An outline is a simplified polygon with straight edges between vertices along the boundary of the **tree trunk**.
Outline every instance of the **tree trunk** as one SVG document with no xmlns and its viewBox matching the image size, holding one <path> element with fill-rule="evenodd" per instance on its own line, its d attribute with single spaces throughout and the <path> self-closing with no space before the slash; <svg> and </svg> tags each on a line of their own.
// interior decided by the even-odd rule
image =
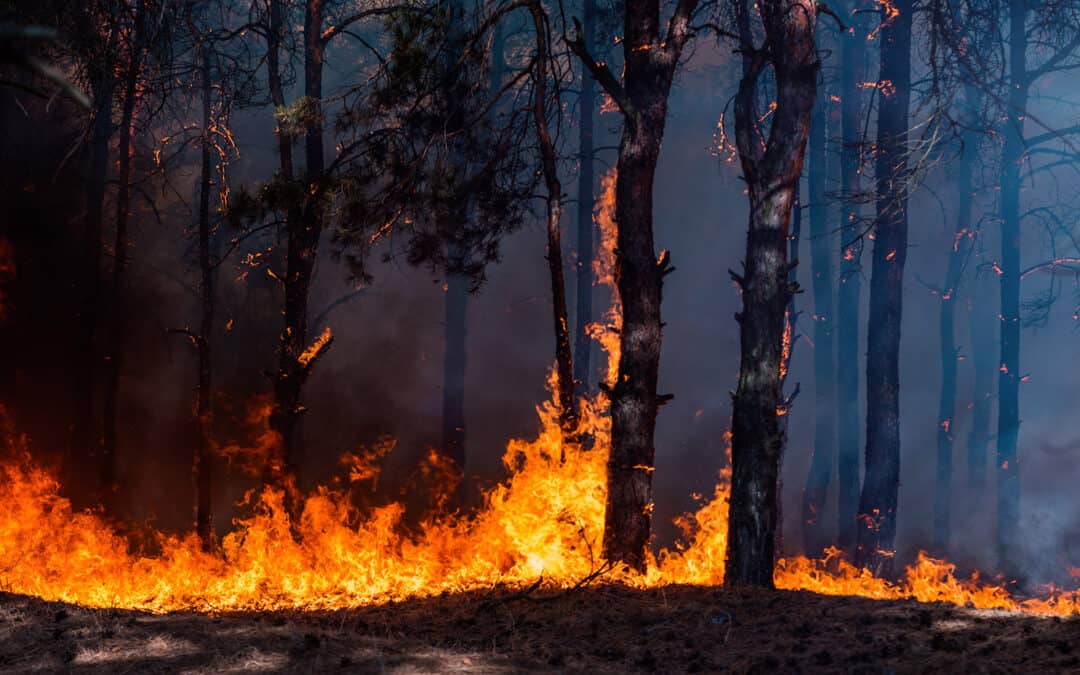
<svg viewBox="0 0 1080 675">
<path fill-rule="evenodd" d="M 776 102 L 766 143 L 754 107 L 760 74 L 766 63 L 760 54 L 745 66 L 735 103 L 737 145 L 748 189 L 750 212 L 743 276 L 734 275 L 742 290 L 743 310 L 737 315 L 740 331 L 741 354 L 738 385 L 733 402 L 732 425 L 732 476 L 726 582 L 735 585 L 750 585 L 771 588 L 777 535 L 779 466 L 785 438 L 780 424 L 783 371 L 785 311 L 798 286 L 787 279 L 791 268 L 787 248 L 789 223 L 801 173 L 817 87 L 818 63 L 815 44 L 816 7 L 803 0 L 772 0 L 760 6 L 767 42 L 786 45 L 782 50 L 769 50 L 769 57 L 776 78 Z M 744 5 L 739 34 L 749 35 L 748 13 Z"/>
<path fill-rule="evenodd" d="M 201 151 L 201 161 L 198 241 L 201 282 L 200 286 L 202 306 L 199 335 L 197 340 L 198 370 L 197 398 L 195 411 L 198 429 L 198 444 L 193 463 L 193 471 L 196 490 L 196 532 L 205 551 L 212 548 L 214 540 L 211 493 L 212 477 L 212 351 L 215 305 L 214 292 L 215 268 L 211 250 L 210 196 L 211 186 L 211 69 L 209 48 L 204 43 L 201 70 L 203 105 L 203 137 Z"/>
<path fill-rule="evenodd" d="M 999 322 L 998 315 L 988 299 L 992 292 L 988 287 L 989 280 L 976 276 L 973 284 L 982 284 L 980 291 L 971 293 L 969 297 L 969 329 L 972 347 L 972 363 L 974 372 L 972 396 L 972 424 L 968 439 L 967 469 L 968 485 L 973 496 L 981 496 L 985 487 L 988 452 L 991 435 L 991 420 L 995 377 L 998 373 L 996 335 Z M 965 170 L 962 164 L 960 171 Z"/>
<path fill-rule="evenodd" d="M 445 296 L 445 324 L 444 341 L 445 345 L 443 391 L 442 430 L 442 444 L 444 455 L 453 461 L 459 471 L 464 472 L 466 457 L 465 445 L 466 437 L 466 427 L 464 407 L 466 366 L 467 311 L 469 288 L 469 278 L 462 274 L 449 273 L 447 277 Z M 451 253 L 458 256 L 462 253 Z"/>
<path fill-rule="evenodd" d="M 284 323 L 280 341 L 279 364 L 274 389 L 275 398 L 271 421 L 272 428 L 279 434 L 281 447 L 277 457 L 271 459 L 268 468 L 268 482 L 285 491 L 289 511 L 295 511 L 295 477 L 299 456 L 298 423 L 304 410 L 301 402 L 302 390 L 316 360 L 329 346 L 329 340 L 321 341 L 309 351 L 307 339 L 307 314 L 310 289 L 323 224 L 322 193 L 325 166 L 323 142 L 322 89 L 324 42 L 322 34 L 323 0 L 307 0 L 305 7 L 304 36 L 304 94 L 309 110 L 305 135 L 305 197 L 299 212 L 288 219 L 287 228 Z"/>
<path fill-rule="evenodd" d="M 587 72 L 583 72 L 579 102 L 580 118 L 578 158 L 579 166 L 577 216 L 576 303 L 575 321 L 574 376 L 580 395 L 588 394 L 591 386 L 591 365 L 592 339 L 588 333 L 588 327 L 593 321 L 593 272 L 592 268 L 595 226 L 593 221 L 594 195 L 594 132 L 595 84 Z M 594 51 L 595 15 L 595 0 L 583 0 L 582 37 L 585 47 L 591 55 Z"/>
<path fill-rule="evenodd" d="M 814 311 L 813 319 L 815 400 L 814 405 L 814 441 L 811 462 L 802 501 L 803 550 L 809 555 L 817 554 L 829 543 L 822 518 L 825 509 L 829 485 L 834 471 L 834 458 L 837 450 L 836 437 L 836 409 L 833 328 L 834 297 L 832 252 L 830 247 L 831 229 L 826 191 L 827 163 L 827 94 L 819 90 L 809 137 L 809 213 L 811 241 L 811 268 Z"/>
<path fill-rule="evenodd" d="M 1021 0 L 1009 0 L 1009 92 L 1001 164 L 1001 248 L 1000 267 L 1001 297 L 999 394 L 996 470 L 997 500 L 997 543 L 999 566 L 1006 574 L 1016 575 L 1018 561 L 1020 500 L 1018 459 L 1020 356 L 1020 280 L 1021 268 L 1020 208 L 1021 170 L 1025 155 L 1024 138 L 1024 122 L 1030 82 L 1026 67 L 1027 42 L 1026 29 L 1026 4 Z"/>
<path fill-rule="evenodd" d="M 530 4 L 536 36 L 536 62 L 534 68 L 533 116 L 540 149 L 542 169 L 547 193 L 546 203 L 547 217 L 547 257 L 552 290 L 553 317 L 556 342 L 556 396 L 559 406 L 559 418 L 564 443 L 573 438 L 577 427 L 573 366 L 561 245 L 560 225 L 562 205 L 562 186 L 558 175 L 557 154 L 548 126 L 547 113 L 547 82 L 549 62 L 548 34 L 543 9 L 537 0 Z"/>
<path fill-rule="evenodd" d="M 68 452 L 66 471 L 76 473 L 79 459 L 89 457 L 100 463 L 99 418 L 95 410 L 94 395 L 95 383 L 99 365 L 99 355 L 96 339 L 100 317 L 102 275 L 101 264 L 102 255 L 104 202 L 109 169 L 109 143 L 114 132 L 112 109 L 115 85 L 114 75 L 111 71 L 103 74 L 93 87 L 95 105 L 87 180 L 86 219 L 82 247 L 84 266 L 81 276 L 83 282 L 77 326 L 76 347 L 73 388 L 75 406 L 71 440 Z"/>
<path fill-rule="evenodd" d="M 937 458 L 934 521 L 934 546 L 938 553 L 944 555 L 947 551 L 950 538 L 950 528 L 955 426 L 954 422 L 957 372 L 959 351 L 955 339 L 955 313 L 961 277 L 970 253 L 973 239 L 972 208 L 973 191 L 972 180 L 972 158 L 977 155 L 978 136 L 971 132 L 964 134 L 960 155 L 957 161 L 957 174 L 958 212 L 945 279 L 941 292 L 941 302 L 939 318 L 940 354 L 942 369 L 942 377 L 937 430 Z M 969 85 L 966 91 L 966 111 L 969 122 L 973 127 L 978 110 L 976 87 Z"/>
<path fill-rule="evenodd" d="M 840 57 L 841 139 L 840 162 L 842 205 L 840 229 L 841 255 L 837 303 L 836 337 L 837 341 L 837 545 L 848 553 L 854 552 L 860 486 L 859 367 L 860 361 L 859 336 L 862 275 L 861 260 L 864 244 L 859 200 L 863 129 L 862 107 L 863 95 L 859 86 L 865 78 L 865 35 L 854 15 L 849 13 L 853 20 L 853 28 L 840 34 Z"/>
<path fill-rule="evenodd" d="M 911 73 L 910 60 L 912 14 L 912 0 L 901 0 L 895 4 L 900 14 L 883 23 L 880 30 L 881 50 L 876 167 L 877 212 L 873 250 L 868 329 L 867 365 L 866 472 L 859 507 L 856 563 L 880 574 L 890 575 L 895 533 L 900 464 L 899 391 L 899 356 L 903 290 L 903 275 L 907 249 L 907 205 L 909 173 L 907 147 Z"/>
<path fill-rule="evenodd" d="M 668 397 L 656 394 L 662 333 L 660 315 L 662 281 L 671 261 L 666 251 L 657 258 L 653 239 L 652 186 L 664 130 L 671 83 L 690 30 L 690 20 L 698 0 L 680 0 L 661 39 L 659 0 L 627 0 L 624 7 L 623 74 L 621 81 L 602 62 L 598 64 L 579 37 L 568 45 L 617 103 L 625 118 L 617 163 L 615 218 L 617 225 L 615 275 L 623 312 L 618 373 L 615 384 L 608 390 L 612 420 L 603 551 L 606 559 L 641 571 L 645 570 L 651 526 L 654 437 L 657 409 Z"/>
<path fill-rule="evenodd" d="M 100 483 L 104 502 L 110 505 L 116 493 L 116 466 L 118 407 L 121 374 L 124 366 L 125 334 L 127 329 L 126 286 L 126 272 L 129 242 L 128 229 L 132 173 L 131 169 L 134 115 L 138 94 L 137 86 L 141 62 L 141 38 L 145 6 L 143 0 L 137 0 L 134 24 L 129 46 L 130 54 L 124 86 L 118 157 L 118 188 L 116 206 L 116 223 L 112 285 L 113 298 L 110 330 L 107 349 L 101 462 L 99 468 Z"/>
</svg>

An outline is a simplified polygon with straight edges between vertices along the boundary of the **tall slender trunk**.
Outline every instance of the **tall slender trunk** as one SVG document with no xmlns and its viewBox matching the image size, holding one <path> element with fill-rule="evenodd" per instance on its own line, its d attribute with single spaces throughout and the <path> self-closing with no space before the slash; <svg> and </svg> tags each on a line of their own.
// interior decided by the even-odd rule
<svg viewBox="0 0 1080 675">
<path fill-rule="evenodd" d="M 324 46 L 322 31 L 324 6 L 322 0 L 307 0 L 305 7 L 304 34 L 304 93 L 309 112 L 305 134 L 305 196 L 298 212 L 288 217 L 287 232 L 284 321 L 280 342 L 278 374 L 274 384 L 275 400 L 270 423 L 281 439 L 280 455 L 269 462 L 268 482 L 284 490 L 289 511 L 295 511 L 295 478 L 300 452 L 298 425 L 304 410 L 301 401 L 303 387 L 317 359 L 329 346 L 329 340 L 321 340 L 309 349 L 307 338 L 307 315 L 310 290 L 324 218 L 322 205 L 325 164 L 323 143 L 322 90 Z"/>
<path fill-rule="evenodd" d="M 1025 0 L 1009 0 L 1009 90 L 1001 164 L 1001 239 L 1000 280 L 1001 303 L 998 429 L 996 466 L 997 504 L 997 545 L 1000 567 L 1008 574 L 1016 574 L 1018 561 L 1020 502 L 1019 467 L 1017 450 L 1019 429 L 1020 337 L 1020 277 L 1021 269 L 1020 208 L 1021 170 L 1024 159 L 1024 124 L 1030 81 L 1026 65 L 1027 46 L 1026 21 L 1027 10 Z"/>
<path fill-rule="evenodd" d="M 996 341 L 999 325 L 998 314 L 991 305 L 989 298 L 993 292 L 988 286 L 990 281 L 983 275 L 975 278 L 972 283 L 981 285 L 980 291 L 971 293 L 969 297 L 969 330 L 972 349 L 972 364 L 974 373 L 972 395 L 972 424 L 968 439 L 967 464 L 967 482 L 972 496 L 982 496 L 985 487 L 988 453 L 991 433 L 994 381 L 997 374 L 997 346 Z"/>
<path fill-rule="evenodd" d="M 595 226 L 593 221 L 594 195 L 594 131 L 595 83 L 583 68 L 579 105 L 580 115 L 578 158 L 579 165 L 577 214 L 576 305 L 575 319 L 574 376 L 580 394 L 588 393 L 591 385 L 591 365 L 592 339 L 588 333 L 588 327 L 593 321 L 593 272 L 592 268 Z M 595 14 L 595 0 L 583 0 L 582 37 L 585 47 L 590 54 L 594 52 Z"/>
<path fill-rule="evenodd" d="M 534 123 L 539 142 L 542 168 L 547 194 L 546 203 L 547 255 L 552 292 L 553 319 L 556 342 L 556 397 L 559 404 L 560 425 L 564 441 L 571 439 L 577 428 L 573 366 L 562 254 L 560 225 L 562 205 L 562 186 L 558 174 L 556 149 L 548 127 L 547 112 L 547 84 L 549 61 L 549 44 L 544 12 L 538 0 L 529 4 L 536 34 L 536 50 L 534 72 L 533 111 Z"/>
<path fill-rule="evenodd" d="M 890 574 L 896 526 L 896 510 L 899 486 L 900 448 L 899 350 L 902 320 L 903 276 L 907 250 L 908 211 L 907 207 L 909 172 L 907 150 L 911 73 L 910 57 L 911 51 L 912 0 L 899 0 L 895 5 L 900 14 L 883 23 L 880 30 L 881 56 L 878 90 L 879 101 L 877 151 L 875 168 L 877 209 L 872 260 L 867 358 L 866 474 L 859 506 L 856 562 L 881 574 Z"/>
<path fill-rule="evenodd" d="M 459 471 L 464 472 L 466 460 L 466 428 L 464 404 L 465 398 L 465 382 L 467 359 L 466 343 L 467 333 L 467 313 L 469 289 L 469 278 L 463 274 L 451 273 L 447 275 L 445 294 L 445 317 L 444 340 L 445 348 L 443 382 L 442 445 L 445 456 L 453 461 Z M 459 256 L 463 254 L 451 253 Z"/>
<path fill-rule="evenodd" d="M 112 300 L 111 323 L 107 349 L 101 462 L 99 467 L 100 482 L 105 503 L 111 502 L 116 492 L 116 465 L 118 410 L 120 379 L 124 365 L 125 335 L 127 329 L 126 280 L 129 241 L 128 230 L 132 174 L 131 170 L 134 114 L 138 96 L 138 79 L 141 66 L 141 44 L 145 5 L 143 0 L 137 0 L 134 25 L 129 46 L 130 53 L 123 93 L 123 106 L 120 127 L 120 141 L 118 149 L 118 187 L 116 207 L 116 223 L 112 285 Z"/>
<path fill-rule="evenodd" d="M 738 384 L 732 404 L 732 474 L 726 583 L 772 588 L 777 535 L 779 467 L 785 439 L 780 417 L 788 412 L 781 404 L 784 363 L 785 312 L 798 285 L 788 280 L 794 261 L 789 262 L 787 246 L 792 205 L 796 198 L 817 90 L 818 63 L 815 37 L 817 8 L 806 0 L 771 0 L 760 5 L 767 42 L 786 45 L 783 50 L 771 50 L 768 57 L 776 78 L 776 102 L 767 136 L 761 131 L 754 104 L 764 60 L 758 57 L 746 65 L 735 101 L 736 139 L 748 191 L 750 210 L 743 275 L 733 275 L 742 290 L 743 310 L 736 316 L 740 331 L 741 356 Z M 750 34 L 746 5 L 740 13 L 740 34 Z"/>
<path fill-rule="evenodd" d="M 98 432 L 100 420 L 96 412 L 94 391 L 99 365 L 99 356 L 96 339 L 100 319 L 102 274 L 101 263 L 102 257 L 104 201 L 109 170 L 109 144 L 114 131 L 112 108 L 115 86 L 115 79 L 112 72 L 102 73 L 93 86 L 94 110 L 87 179 L 86 218 L 82 244 L 83 264 L 80 306 L 77 324 L 76 347 L 77 361 L 73 370 L 73 386 L 75 407 L 71 439 L 65 471 L 77 471 L 80 458 L 91 457 L 97 462 L 101 446 Z"/>
<path fill-rule="evenodd" d="M 860 486 L 859 367 L 860 361 L 859 336 L 862 275 L 861 259 L 864 245 L 860 206 L 857 196 L 861 189 L 860 173 L 862 161 L 862 106 L 864 97 L 859 86 L 865 79 L 865 36 L 857 20 L 853 20 L 853 28 L 840 34 L 840 58 L 841 136 L 840 166 L 841 180 L 841 220 L 840 227 L 841 255 L 837 301 L 836 337 L 837 341 L 837 546 L 850 553 L 854 551 Z"/>
<path fill-rule="evenodd" d="M 212 346 L 215 308 L 214 285 L 216 269 L 212 257 L 212 236 L 210 219 L 211 163 L 211 67 L 209 46 L 203 45 L 201 70 L 203 105 L 203 134 L 201 153 L 200 191 L 198 237 L 201 299 L 202 303 L 199 335 L 197 339 L 198 371 L 197 396 L 195 411 L 198 429 L 198 443 L 193 464 L 194 481 L 196 490 L 196 531 L 204 549 L 211 549 L 214 539 L 211 492 L 212 486 L 212 401 L 211 392 L 213 371 Z"/>
<path fill-rule="evenodd" d="M 955 338 L 955 313 L 962 273 L 970 254 L 974 235 L 972 219 L 973 186 L 972 181 L 972 158 L 977 156 L 978 136 L 969 131 L 962 138 L 962 145 L 956 165 L 956 178 L 958 211 L 944 283 L 941 290 L 939 316 L 940 353 L 942 376 L 937 429 L 937 454 L 934 521 L 934 545 L 939 554 L 945 554 L 949 545 L 955 429 L 954 423 L 958 362 L 958 351 Z M 973 85 L 968 85 L 965 92 L 964 112 L 969 124 L 973 127 L 978 113 L 978 89 Z"/>
<path fill-rule="evenodd" d="M 837 450 L 836 431 L 835 358 L 833 336 L 834 305 L 833 264 L 830 243 L 831 229 L 827 197 L 827 127 L 828 97 L 823 89 L 818 92 L 809 139 L 809 209 L 813 305 L 814 373 L 815 390 L 814 411 L 814 440 L 812 456 L 802 502 L 803 547 L 807 554 L 816 554 L 828 544 L 822 517 L 834 468 L 834 458 Z"/>
<path fill-rule="evenodd" d="M 955 338 L 955 311 L 963 267 L 970 247 L 971 209 L 971 172 L 960 169 L 957 175 L 957 185 L 959 194 L 957 218 L 944 283 L 941 289 L 939 315 L 939 341 L 942 373 L 937 425 L 937 453 L 934 510 L 934 547 L 941 555 L 947 551 L 950 535 L 955 410 L 958 350 Z"/>
</svg>

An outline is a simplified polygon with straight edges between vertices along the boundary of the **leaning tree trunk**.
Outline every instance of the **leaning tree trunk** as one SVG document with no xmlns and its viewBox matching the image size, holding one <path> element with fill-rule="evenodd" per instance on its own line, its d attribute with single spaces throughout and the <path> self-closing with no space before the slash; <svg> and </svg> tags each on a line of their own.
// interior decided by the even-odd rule
<svg viewBox="0 0 1080 675">
<path fill-rule="evenodd" d="M 323 143 L 322 90 L 324 43 L 323 30 L 323 0 L 308 0 L 305 7 L 304 38 L 304 90 L 306 102 L 310 109 L 305 137 L 305 196 L 298 214 L 287 225 L 284 326 L 281 334 L 278 371 L 274 384 L 274 406 L 271 416 L 271 427 L 280 435 L 280 449 L 277 456 L 271 459 L 268 469 L 269 483 L 285 492 L 287 508 L 295 515 L 296 504 L 295 475 L 299 457 L 298 425 L 303 411 L 301 400 L 303 387 L 316 361 L 330 345 L 328 331 L 309 347 L 307 339 L 307 318 L 309 295 L 323 222 L 322 199 L 325 164 Z"/>
<path fill-rule="evenodd" d="M 741 354 L 738 386 L 733 399 L 732 426 L 732 470 L 726 581 L 734 585 L 772 586 L 777 530 L 779 465 L 785 438 L 779 422 L 781 395 L 785 310 L 798 285 L 787 280 L 790 269 L 787 247 L 788 229 L 809 133 L 817 86 L 818 63 L 815 42 L 817 8 L 806 0 L 768 0 L 760 6 L 767 42 L 786 46 L 767 52 L 776 80 L 776 103 L 766 143 L 763 138 L 754 104 L 765 57 L 760 53 L 746 65 L 735 103 L 736 139 L 748 190 L 750 213 L 743 275 L 733 275 L 742 289 L 743 310 L 737 315 L 740 331 Z M 748 12 L 743 9 L 740 34 L 748 35 Z"/>
<path fill-rule="evenodd" d="M 118 409 L 120 378 L 124 366 L 125 334 L 127 329 L 126 284 L 126 272 L 129 242 L 128 229 L 132 173 L 131 169 L 134 115 L 139 93 L 137 88 L 141 61 L 141 33 L 144 14 L 144 1 L 137 0 L 134 26 L 129 45 L 130 53 L 124 86 L 118 157 L 118 189 L 116 201 L 116 222 L 112 284 L 113 297 L 110 329 L 108 340 L 104 389 L 104 407 L 102 444 L 99 471 L 103 500 L 108 504 L 112 502 L 116 491 L 116 464 Z"/>
<path fill-rule="evenodd" d="M 833 328 L 834 297 L 831 234 L 827 196 L 827 96 L 824 91 L 819 91 L 812 121 L 809 142 L 809 209 L 813 305 L 814 365 L 815 398 L 814 405 L 814 439 L 812 457 L 802 501 L 802 522 L 804 551 L 811 555 L 821 551 L 828 543 L 822 518 L 833 471 L 836 448 L 836 409 Z"/>
<path fill-rule="evenodd" d="M 580 395 L 590 392 L 592 339 L 587 328 L 593 321 L 593 272 L 592 268 L 595 226 L 593 221 L 594 195 L 594 131 L 595 83 L 587 73 L 583 71 L 579 101 L 580 118 L 578 158 L 579 166 L 577 215 L 576 302 L 575 322 L 574 377 Z M 583 0 L 582 39 L 586 50 L 591 54 L 594 49 L 595 17 L 595 0 Z"/>
<path fill-rule="evenodd" d="M 863 118 L 862 104 L 864 99 L 860 86 L 865 78 L 865 36 L 856 17 L 851 13 L 853 28 L 840 34 L 840 60 L 843 66 L 840 70 L 841 141 L 840 156 L 841 190 L 841 220 L 840 227 L 841 255 L 837 301 L 837 507 L 837 546 L 850 553 L 854 550 L 856 537 L 856 520 L 860 490 L 859 365 L 860 361 L 859 336 L 862 276 L 861 259 L 864 244 L 859 199 L 862 158 Z"/>
<path fill-rule="evenodd" d="M 214 538 L 211 495 L 212 483 L 212 402 L 211 391 L 213 370 L 212 351 L 215 305 L 214 291 L 215 269 L 211 248 L 212 236 L 210 218 L 211 164 L 211 69 L 209 48 L 204 44 L 201 70 L 203 107 L 198 238 L 200 276 L 201 314 L 199 334 L 196 342 L 198 361 L 197 397 L 195 411 L 198 435 L 198 443 L 193 463 L 193 474 L 196 491 L 196 532 L 205 551 L 213 546 Z"/>
<path fill-rule="evenodd" d="M 1021 263 L 1020 210 L 1021 170 L 1025 155 L 1024 126 L 1029 87 L 1029 78 L 1026 66 L 1027 45 L 1026 27 L 1027 5 L 1023 0 L 1009 0 L 1010 37 L 1009 42 L 1009 92 L 1001 164 L 1001 224 L 1000 291 L 1001 295 L 999 393 L 996 471 L 997 499 L 997 547 L 1000 567 L 1009 575 L 1017 574 L 1017 550 L 1020 543 L 1019 526 L 1020 497 L 1018 460 L 1020 357 L 1020 309 Z"/>
<path fill-rule="evenodd" d="M 640 571 L 645 570 L 651 526 L 654 435 L 658 407 L 671 397 L 656 394 L 662 333 L 660 311 L 663 277 L 670 269 L 670 258 L 666 251 L 657 258 L 653 233 L 653 180 L 662 142 L 671 84 L 690 30 L 690 21 L 698 0 L 680 0 L 662 37 L 658 0 L 626 0 L 624 8 L 624 67 L 622 81 L 591 55 L 579 36 L 568 44 L 620 108 L 625 121 L 620 142 L 615 190 L 616 250 L 616 281 L 623 313 L 617 381 L 608 390 L 611 414 L 611 449 L 609 457 L 603 552 L 606 559 Z"/>
<path fill-rule="evenodd" d="M 910 59 L 913 0 L 899 0 L 895 5 L 900 14 L 883 23 L 880 30 L 881 54 L 878 94 L 879 98 L 876 166 L 877 213 L 873 249 L 868 330 L 867 365 L 866 471 L 859 507 L 856 563 L 884 575 L 890 574 L 896 524 L 896 510 L 900 478 L 899 377 L 899 357 L 903 291 L 903 275 L 907 249 L 907 203 L 909 172 L 907 150 L 911 73 Z"/>
<path fill-rule="evenodd" d="M 542 169 L 547 193 L 546 203 L 547 255 L 552 291 L 554 330 L 556 341 L 556 398 L 558 402 L 560 426 L 564 443 L 571 439 L 576 432 L 577 420 L 573 366 L 561 245 L 560 225 L 562 205 L 562 188 L 558 173 L 556 149 L 548 127 L 547 112 L 547 80 L 550 54 L 548 35 L 544 11 L 537 0 L 529 4 L 536 33 L 536 48 L 534 72 L 533 111 L 534 123 L 539 142 Z"/>
</svg>

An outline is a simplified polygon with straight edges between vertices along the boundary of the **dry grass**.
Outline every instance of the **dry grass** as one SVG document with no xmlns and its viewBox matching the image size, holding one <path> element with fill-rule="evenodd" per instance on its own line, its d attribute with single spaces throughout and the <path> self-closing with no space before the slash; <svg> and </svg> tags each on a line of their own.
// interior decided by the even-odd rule
<svg viewBox="0 0 1080 675">
<path fill-rule="evenodd" d="M 92 610 L 12 595 L 0 595 L 0 671 L 93 673 L 366 672 L 418 673 L 437 672 L 815 672 L 917 673 L 1080 672 L 1080 619 L 1062 620 L 905 602 L 882 602 L 799 593 L 672 587 L 642 592 L 615 586 L 601 586 L 538 601 L 542 590 L 525 597 L 511 592 L 449 596 L 333 613 L 273 613 L 212 616 L 189 614 L 154 615 L 112 610 Z"/>
</svg>

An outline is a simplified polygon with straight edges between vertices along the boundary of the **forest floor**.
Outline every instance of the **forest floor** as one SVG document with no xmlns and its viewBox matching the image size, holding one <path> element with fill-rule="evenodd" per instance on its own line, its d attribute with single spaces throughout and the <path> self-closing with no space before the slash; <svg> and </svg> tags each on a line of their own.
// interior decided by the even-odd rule
<svg viewBox="0 0 1080 675">
<path fill-rule="evenodd" d="M 805 592 L 771 592 L 682 587 L 638 591 L 616 586 L 597 586 L 566 593 L 479 593 L 439 597 L 338 612 L 314 613 L 287 612 L 209 615 L 186 613 L 155 615 L 129 611 L 95 610 L 0 593 L 0 672 L 146 673 L 173 672 L 576 672 L 599 673 L 650 672 L 818 672 L 917 673 L 1080 672 L 1080 618 L 1063 620 L 900 601 L 821 596 Z"/>
</svg>

